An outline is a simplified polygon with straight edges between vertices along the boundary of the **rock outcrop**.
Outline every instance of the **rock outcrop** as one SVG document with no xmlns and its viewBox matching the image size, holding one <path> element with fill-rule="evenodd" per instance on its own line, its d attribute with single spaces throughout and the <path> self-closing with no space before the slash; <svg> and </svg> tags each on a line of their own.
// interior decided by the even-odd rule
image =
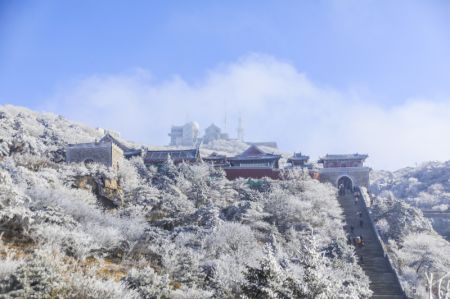
<svg viewBox="0 0 450 299">
<path fill-rule="evenodd" d="M 123 204 L 124 196 L 124 192 L 117 179 L 112 179 L 103 177 L 99 177 L 88 175 L 83 175 L 85 176 L 80 176 L 75 179 L 74 186 L 76 188 L 82 189 L 90 191 L 96 195 L 99 202 L 107 208 L 112 208 L 120 206 Z"/>
</svg>

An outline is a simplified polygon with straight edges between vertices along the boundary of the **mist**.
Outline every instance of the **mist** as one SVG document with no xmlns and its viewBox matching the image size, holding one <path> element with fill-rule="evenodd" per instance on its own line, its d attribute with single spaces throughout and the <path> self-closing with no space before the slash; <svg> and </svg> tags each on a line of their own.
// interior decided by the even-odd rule
<svg viewBox="0 0 450 299">
<path fill-rule="evenodd" d="M 374 168 L 392 170 L 431 160 L 447 160 L 450 149 L 450 140 L 441 133 L 450 131 L 450 100 L 446 98 L 438 99 L 420 98 L 396 99 L 394 105 L 381 105 L 368 99 L 355 88 L 341 90 L 316 82 L 288 62 L 267 55 L 251 54 L 234 61 L 220 64 L 206 71 L 200 80 L 189 82 L 176 74 L 164 82 L 152 77 L 151 70 L 137 69 L 117 74 L 94 74 L 61 87 L 42 105 L 41 109 L 57 113 L 79 122 L 120 132 L 123 138 L 151 145 L 165 145 L 169 143 L 168 135 L 171 125 L 183 124 L 188 121 L 198 121 L 202 131 L 213 122 L 224 129 L 226 119 L 227 133 L 236 138 L 237 120 L 240 115 L 243 122 L 245 139 L 249 141 L 277 141 L 281 149 L 286 152 L 300 151 L 314 158 L 330 153 L 369 153 L 368 165 Z"/>
</svg>

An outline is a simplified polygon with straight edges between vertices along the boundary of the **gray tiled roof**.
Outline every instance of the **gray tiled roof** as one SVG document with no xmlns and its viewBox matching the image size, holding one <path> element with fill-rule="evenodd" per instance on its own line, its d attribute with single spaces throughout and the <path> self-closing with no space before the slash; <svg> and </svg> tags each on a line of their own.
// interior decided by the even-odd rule
<svg viewBox="0 0 450 299">
<path fill-rule="evenodd" d="M 118 140 L 119 139 L 115 137 L 109 133 L 106 133 L 100 140 L 99 142 L 109 142 L 109 141 L 113 142 L 125 152 L 132 150 L 133 150 L 128 147 L 122 142 Z"/>
<path fill-rule="evenodd" d="M 175 162 L 186 161 L 195 161 L 199 158 L 199 153 L 198 149 L 189 149 L 187 150 L 151 150 L 147 151 L 146 156 L 145 154 L 144 162 L 149 163 L 155 163 L 162 162 L 166 161 L 169 157 Z"/>
<path fill-rule="evenodd" d="M 331 155 L 327 154 L 326 156 L 322 157 L 321 157 L 319 161 L 334 160 L 364 160 L 369 156 L 366 154 L 361 154 L 355 153 L 357 154 L 333 154 Z"/>
<path fill-rule="evenodd" d="M 309 156 L 303 155 L 300 153 L 294 153 L 294 155 L 288 159 L 288 161 L 291 160 L 298 160 L 302 161 L 301 160 L 305 161 L 309 160 L 310 157 Z"/>
<path fill-rule="evenodd" d="M 237 156 L 228 158 L 228 160 L 232 161 L 247 160 L 273 160 L 280 159 L 281 155 L 274 154 L 272 153 L 268 153 L 262 150 L 258 147 L 256 145 L 252 145 L 245 151 Z"/>
<path fill-rule="evenodd" d="M 214 152 L 208 156 L 203 158 L 204 160 L 213 159 L 225 159 L 227 158 L 226 155 L 221 155 L 215 152 Z"/>
</svg>

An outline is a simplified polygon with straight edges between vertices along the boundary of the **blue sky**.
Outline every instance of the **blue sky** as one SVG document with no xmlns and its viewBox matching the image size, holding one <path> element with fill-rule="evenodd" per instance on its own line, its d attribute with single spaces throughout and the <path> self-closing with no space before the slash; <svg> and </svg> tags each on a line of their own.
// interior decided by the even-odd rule
<svg viewBox="0 0 450 299">
<path fill-rule="evenodd" d="M 429 109 L 419 109 L 422 114 L 406 116 L 403 124 L 392 121 L 392 126 L 408 128 L 405 123 L 422 120 L 429 123 L 438 120 L 435 130 L 447 129 L 447 125 L 434 112 L 447 106 L 450 95 L 450 1 L 372 1 L 368 0 L 312 1 L 58 1 L 47 0 L 35 1 L 0 0 L 0 102 L 25 106 L 40 110 L 49 110 L 89 124 L 113 128 L 139 141 L 150 143 L 166 143 L 169 123 L 179 123 L 188 118 L 196 118 L 204 128 L 212 121 L 221 122 L 221 111 L 226 104 L 229 115 L 241 113 L 246 120 L 247 135 L 251 139 L 276 139 L 289 151 L 305 148 L 317 155 L 332 151 L 372 151 L 374 145 L 362 140 L 355 144 L 338 145 L 334 142 L 318 142 L 316 137 L 340 125 L 343 131 L 351 129 L 338 118 L 327 126 L 322 124 L 330 119 L 317 119 L 322 125 L 314 126 L 300 120 L 294 115 L 287 119 L 283 113 L 298 109 L 298 115 L 327 115 L 326 105 L 317 105 L 323 98 L 308 97 L 301 89 L 285 94 L 291 85 L 310 86 L 319 96 L 324 92 L 329 101 L 353 107 L 368 106 L 390 119 L 399 111 L 409 111 L 418 102 L 433 106 Z M 150 124 L 130 121 L 117 124 L 116 112 L 129 101 L 151 113 L 152 108 L 163 106 L 162 99 L 172 104 L 157 111 L 167 113 L 159 128 L 147 133 L 136 127 Z M 258 88 L 258 79 L 266 76 L 271 81 L 281 77 L 286 80 L 269 91 L 252 94 L 252 105 L 243 104 L 248 88 Z M 394 166 L 404 166 L 424 160 L 427 150 L 431 159 L 446 159 L 444 153 L 425 148 Z M 198 113 L 196 96 L 209 98 L 217 111 L 208 116 Z M 91 104 L 96 108 L 95 119 L 86 117 L 86 111 L 76 107 Z M 243 72 L 250 85 L 237 87 L 233 78 Z M 313 132 L 315 136 L 299 136 L 289 127 L 299 127 Z M 269 120 L 262 134 L 256 114 Z M 372 160 L 377 167 L 390 167 L 380 159 L 384 153 L 380 151 L 378 159 Z M 415 140 L 402 140 L 398 155 Z M 433 144 L 444 151 L 449 149 L 447 144 Z M 272 111 L 280 105 L 286 105 L 287 110 Z M 193 100 L 182 97 L 188 89 Z M 217 84 L 217 77 L 232 85 Z M 98 116 L 108 110 L 110 117 Z M 177 106 L 182 106 L 184 111 L 175 111 Z M 177 99 L 167 100 L 168 93 Z M 246 67 L 256 72 L 245 73 Z M 375 121 L 367 130 L 377 126 Z M 140 109 L 134 106 L 129 113 Z M 118 94 L 124 97 L 114 99 Z"/>
</svg>

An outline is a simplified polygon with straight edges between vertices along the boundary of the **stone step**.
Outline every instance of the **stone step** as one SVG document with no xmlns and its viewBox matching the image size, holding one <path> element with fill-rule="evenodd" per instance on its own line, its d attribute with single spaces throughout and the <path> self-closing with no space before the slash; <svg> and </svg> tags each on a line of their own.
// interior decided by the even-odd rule
<svg viewBox="0 0 450 299">
<path fill-rule="evenodd" d="M 386 265 L 374 265 L 367 262 L 365 262 L 365 263 L 361 265 L 361 267 L 368 271 L 374 271 L 375 273 L 375 270 L 383 270 L 385 271 L 380 273 L 385 273 L 390 272 L 390 268 Z M 376 272 L 379 273 L 379 271 Z"/>
<path fill-rule="evenodd" d="M 388 294 L 395 295 L 402 295 L 402 291 L 400 287 L 393 285 L 379 284 L 377 285 L 370 285 L 370 289 L 372 290 L 374 294 L 381 295 L 390 295 Z"/>
<path fill-rule="evenodd" d="M 380 258 L 384 256 L 382 252 L 378 250 L 370 249 L 356 249 L 356 253 L 363 256 L 363 258 L 376 257 L 380 257 Z"/>
<path fill-rule="evenodd" d="M 373 299 L 404 299 L 406 298 L 402 295 L 374 295 L 370 298 Z"/>
<path fill-rule="evenodd" d="M 377 269 L 373 268 L 368 268 L 362 267 L 365 272 L 369 275 L 373 277 L 374 276 L 385 273 L 390 269 L 387 268 L 381 268 Z"/>
<path fill-rule="evenodd" d="M 381 246 L 376 242 L 372 242 L 366 241 L 366 240 L 363 235 L 364 246 L 356 245 L 355 248 L 358 251 L 364 252 L 371 251 L 375 251 L 383 253 L 383 250 Z"/>
<path fill-rule="evenodd" d="M 369 270 L 374 269 L 387 269 L 386 273 L 392 273 L 390 268 L 389 265 L 385 264 L 380 264 L 370 263 L 369 261 L 363 260 L 364 263 L 360 265 L 364 268 Z"/>
<path fill-rule="evenodd" d="M 377 265 L 371 264 L 367 262 L 366 262 L 360 266 L 368 271 L 381 270 L 385 270 L 385 272 L 380 272 L 382 273 L 386 273 L 390 272 L 390 268 L 386 265 Z"/>
<path fill-rule="evenodd" d="M 397 295 L 402 295 L 401 289 L 396 290 L 392 290 L 384 288 L 374 289 L 371 288 L 371 289 L 375 295 L 388 295 L 392 296 Z"/>
<path fill-rule="evenodd" d="M 380 275 L 389 271 L 389 268 L 387 267 L 378 267 L 372 266 L 370 267 L 362 267 L 365 272 L 372 275 Z"/>
<path fill-rule="evenodd" d="M 383 298 L 398 298 L 394 296 L 403 296 L 401 292 L 390 292 L 392 293 L 386 292 L 376 292 L 378 293 L 373 292 L 373 294 L 378 295 L 382 295 L 387 296 Z M 399 297 L 402 298 L 406 299 L 406 297 Z M 375 297 L 370 297 L 373 298 Z"/>
<path fill-rule="evenodd" d="M 371 269 L 380 269 L 382 268 L 389 269 L 389 270 L 385 272 L 390 272 L 390 267 L 386 264 L 378 264 L 370 263 L 369 261 L 363 260 L 364 263 L 361 266 L 366 269 L 370 270 Z"/>
<path fill-rule="evenodd" d="M 368 266 L 378 266 L 376 267 L 384 266 L 389 267 L 388 263 L 385 261 L 384 260 L 384 257 L 365 256 L 364 256 L 363 259 L 363 265 Z M 379 261 L 378 259 L 383 259 L 382 261 Z M 376 259 L 377 259 L 377 260 L 373 260 Z"/>
<path fill-rule="evenodd" d="M 396 279 L 394 274 L 393 273 L 389 273 L 383 272 L 385 273 L 378 273 L 369 279 L 374 283 L 385 282 L 391 282 L 396 283 Z M 373 273 L 371 274 L 376 274 L 374 273 Z"/>
<path fill-rule="evenodd" d="M 383 253 L 378 250 L 364 249 L 356 249 L 356 253 L 363 256 L 364 261 L 367 261 L 364 259 L 371 257 L 378 257 L 382 258 L 384 256 Z"/>
<path fill-rule="evenodd" d="M 374 292 L 374 294 L 386 295 L 388 294 L 401 295 L 402 293 L 402 291 L 400 287 L 394 284 L 380 283 L 378 284 L 371 284 L 369 285 L 370 289 Z"/>
<path fill-rule="evenodd" d="M 370 215 L 360 201 L 356 204 L 353 197 L 351 194 L 339 197 L 339 201 L 343 212 L 344 220 L 343 224 L 348 236 L 352 237 L 359 235 L 363 236 L 365 245 L 362 247 L 355 246 L 355 252 L 358 257 L 363 256 L 363 263 L 359 262 L 361 267 L 369 278 L 370 282 L 370 289 L 375 293 L 371 298 L 380 299 L 385 299 L 389 298 L 396 299 L 404 299 L 400 285 L 399 285 L 395 274 L 390 267 L 384 255 L 383 249 L 378 240 L 376 233 L 370 225 Z M 350 230 L 351 225 L 354 229 L 352 234 Z M 362 218 L 356 213 L 362 212 Z M 363 226 L 359 225 L 362 219 Z"/>
<path fill-rule="evenodd" d="M 374 282 L 370 283 L 371 288 L 375 289 L 379 288 L 383 288 L 383 289 L 397 292 L 402 289 L 394 282 L 389 282 L 382 281 L 378 282 Z"/>
<path fill-rule="evenodd" d="M 371 282 L 370 285 L 373 288 L 381 287 L 384 289 L 394 290 L 396 291 L 401 290 L 397 283 L 394 281 L 378 281 L 376 282 Z"/>
<path fill-rule="evenodd" d="M 377 243 L 379 242 L 371 242 L 368 240 L 363 236 L 364 245 L 360 246 L 359 245 L 355 248 L 361 250 L 362 250 L 375 249 L 381 252 L 382 252 L 382 247 Z"/>
<path fill-rule="evenodd" d="M 372 268 L 362 267 L 365 272 L 372 275 L 373 276 L 380 275 L 384 273 L 390 269 L 384 267 L 380 268 Z"/>
<path fill-rule="evenodd" d="M 382 258 L 383 256 L 383 254 L 379 252 L 362 251 L 358 250 L 356 252 L 358 256 L 358 257 L 362 256 L 362 262 L 367 265 L 372 265 L 370 264 L 377 265 L 384 265 L 388 266 L 385 264 L 377 264 L 369 261 L 368 258 L 373 257 L 378 257 Z M 360 258 L 359 260 L 361 260 Z"/>
<path fill-rule="evenodd" d="M 371 284 L 369 285 L 370 289 L 375 293 L 373 294 L 384 294 L 382 295 L 389 294 L 402 294 L 402 291 L 400 287 L 395 284 L 383 283 L 379 283 L 375 284 Z"/>
<path fill-rule="evenodd" d="M 370 249 L 356 249 L 356 253 L 363 256 L 363 258 L 375 257 L 379 257 L 381 258 L 384 256 L 382 252 L 378 250 Z"/>
<path fill-rule="evenodd" d="M 377 268 L 373 267 L 362 267 L 364 271 L 368 274 L 372 275 L 376 275 L 386 273 L 386 271 L 389 271 L 389 268 L 387 267 L 381 267 Z"/>
</svg>

